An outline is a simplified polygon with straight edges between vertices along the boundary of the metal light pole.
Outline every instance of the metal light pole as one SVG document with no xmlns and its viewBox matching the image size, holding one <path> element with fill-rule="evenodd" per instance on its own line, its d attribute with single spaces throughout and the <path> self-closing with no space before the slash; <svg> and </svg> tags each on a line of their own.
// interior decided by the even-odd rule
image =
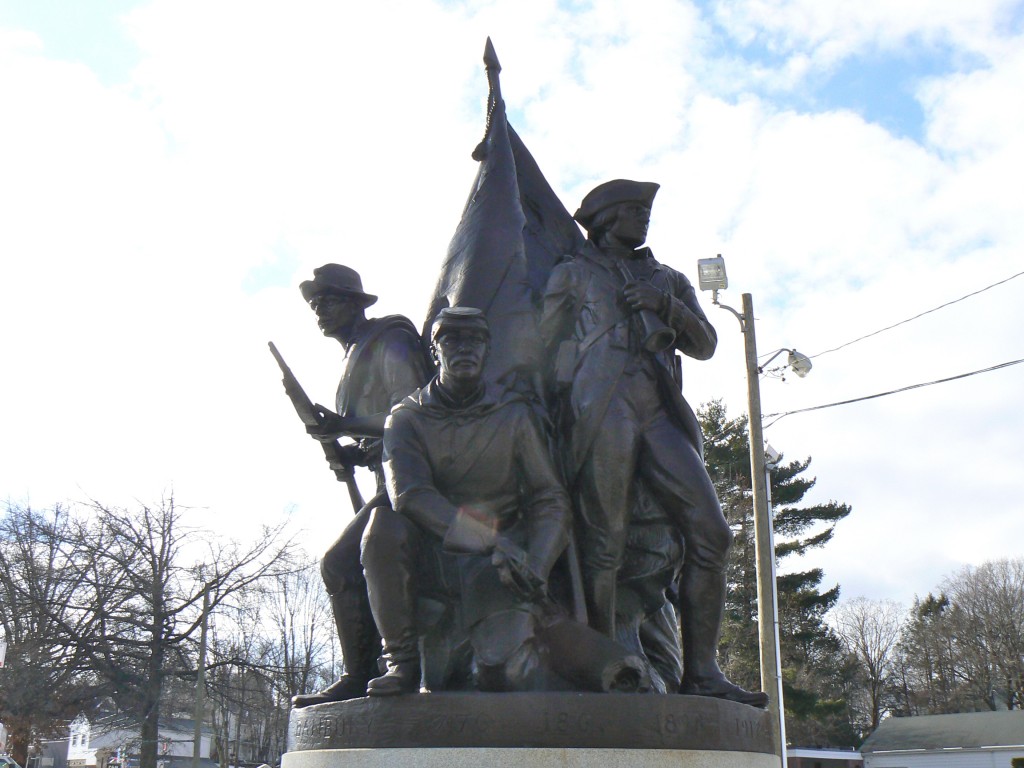
<svg viewBox="0 0 1024 768">
<path fill-rule="evenodd" d="M 192 764 L 192 768 L 199 768 L 201 756 L 202 732 L 202 722 L 204 718 L 205 690 L 205 671 L 207 644 L 208 618 L 210 607 L 210 600 L 209 595 L 210 585 L 208 582 L 204 588 L 200 638 L 199 657 L 197 667 L 197 675 L 194 710 L 194 734 Z"/>
<path fill-rule="evenodd" d="M 772 610 L 774 618 L 773 626 L 774 644 L 776 651 L 776 677 L 778 702 L 783 702 L 781 655 L 780 650 L 778 608 L 778 589 L 773 587 L 773 605 Z M 771 446 L 766 443 L 765 448 L 766 461 L 765 466 L 765 482 L 767 497 L 768 520 L 774 520 L 774 512 L 772 500 L 770 472 L 777 466 L 780 456 Z M 787 766 L 787 754 L 786 727 L 784 711 L 780 711 L 779 723 L 780 731 L 781 762 L 783 767 Z M 772 586 L 777 585 L 776 559 L 772 556 L 771 563 L 772 570 L 771 579 Z M 769 525 L 769 547 L 771 552 L 775 553 L 774 532 L 774 526 Z"/>
</svg>

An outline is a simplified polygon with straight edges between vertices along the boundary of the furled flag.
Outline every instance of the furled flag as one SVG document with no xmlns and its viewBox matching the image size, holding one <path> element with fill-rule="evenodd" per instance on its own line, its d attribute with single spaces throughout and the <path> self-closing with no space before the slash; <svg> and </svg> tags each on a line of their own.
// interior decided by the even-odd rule
<svg viewBox="0 0 1024 768">
<path fill-rule="evenodd" d="M 481 165 L 448 250 L 425 322 L 426 331 L 436 314 L 445 306 L 466 306 L 480 308 L 488 317 L 492 338 L 486 378 L 512 388 L 532 387 L 542 368 L 543 351 L 537 329 L 537 318 L 544 287 L 553 267 L 561 257 L 576 250 L 583 239 L 579 229 L 546 181 L 534 159 L 508 123 L 499 83 L 500 65 L 489 37 L 484 56 L 489 86 L 488 109 L 485 136 L 472 155 Z"/>
</svg>

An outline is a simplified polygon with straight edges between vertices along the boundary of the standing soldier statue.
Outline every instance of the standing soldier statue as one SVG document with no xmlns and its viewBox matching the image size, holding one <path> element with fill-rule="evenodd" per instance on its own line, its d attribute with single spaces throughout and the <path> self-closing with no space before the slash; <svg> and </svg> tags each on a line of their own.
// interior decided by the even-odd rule
<svg viewBox="0 0 1024 768">
<path fill-rule="evenodd" d="M 616 631 L 616 595 L 631 516 L 641 485 L 682 535 L 686 550 L 678 585 L 684 659 L 681 693 L 714 696 L 763 707 L 768 701 L 765 693 L 746 691 L 727 680 L 716 660 L 726 592 L 725 568 L 732 535 L 704 465 L 701 432 L 693 412 L 682 396 L 682 376 L 676 351 L 703 361 L 713 356 L 718 336 L 696 301 L 694 289 L 684 275 L 656 261 L 644 244 L 657 184 L 616 179 L 598 186 L 586 196 L 574 217 L 588 232 L 588 240 L 573 256 L 554 267 L 545 290 L 541 328 L 550 355 L 557 360 L 555 380 L 562 383 L 562 424 L 567 424 L 565 465 L 578 510 L 584 584 L 591 625 L 614 638 Z"/>
<path fill-rule="evenodd" d="M 381 466 L 381 442 L 385 420 L 392 406 L 426 382 L 431 374 L 417 331 L 407 318 L 396 315 L 379 318 L 366 318 L 365 311 L 378 297 L 364 292 L 358 272 L 340 264 L 326 264 L 314 270 L 314 278 L 300 284 L 301 293 L 316 314 L 323 335 L 337 340 L 345 350 L 342 374 L 336 395 L 336 413 L 317 405 L 313 424 L 307 424 L 307 432 L 324 445 L 332 469 L 350 481 L 353 465 L 369 467 L 378 479 L 375 496 L 362 507 L 322 558 L 321 573 L 330 599 L 344 660 L 345 674 L 322 692 L 294 696 L 293 705 L 299 707 L 366 696 L 367 683 L 379 673 L 378 662 L 382 644 L 369 607 L 366 584 L 360 560 L 360 549 L 366 525 L 374 508 L 388 504 Z M 341 436 L 355 439 L 350 445 L 338 446 L 337 441 Z"/>
</svg>

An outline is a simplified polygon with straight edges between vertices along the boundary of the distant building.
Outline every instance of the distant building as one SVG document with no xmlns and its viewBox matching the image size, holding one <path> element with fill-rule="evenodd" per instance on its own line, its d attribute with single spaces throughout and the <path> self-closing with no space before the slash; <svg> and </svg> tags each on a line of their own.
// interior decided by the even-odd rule
<svg viewBox="0 0 1024 768">
<path fill-rule="evenodd" d="M 860 748 L 865 768 L 1009 768 L 1015 758 L 1024 761 L 1024 710 L 968 713 L 894 718 L 885 719 Z"/>
<path fill-rule="evenodd" d="M 67 753 L 67 768 L 137 768 L 139 764 L 139 742 L 140 724 L 137 718 L 124 714 L 119 714 L 98 718 L 93 723 L 82 713 L 71 722 Z M 191 765 L 194 739 L 194 720 L 175 718 L 160 718 L 158 735 L 158 768 L 177 768 Z M 211 768 L 217 764 L 209 758 L 213 732 L 204 726 L 201 730 L 200 749 L 201 766 Z"/>
<path fill-rule="evenodd" d="M 67 755 L 69 743 L 69 738 L 59 740 L 48 740 L 41 743 L 40 748 L 36 754 L 30 754 L 25 768 L 67 768 Z"/>
<path fill-rule="evenodd" d="M 859 752 L 852 749 L 823 748 L 797 747 L 787 747 L 787 768 L 863 768 L 864 763 Z"/>
</svg>

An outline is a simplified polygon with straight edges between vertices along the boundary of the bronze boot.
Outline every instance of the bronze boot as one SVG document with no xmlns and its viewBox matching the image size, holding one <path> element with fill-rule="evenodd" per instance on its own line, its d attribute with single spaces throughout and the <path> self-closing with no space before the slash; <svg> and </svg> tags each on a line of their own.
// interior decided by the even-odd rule
<svg viewBox="0 0 1024 768">
<path fill-rule="evenodd" d="M 380 638 L 372 617 L 364 582 L 346 588 L 331 596 L 331 603 L 343 656 L 345 672 L 337 681 L 319 693 L 298 695 L 292 698 L 293 707 L 298 708 L 324 703 L 342 701 L 367 696 L 367 682 L 379 672 L 378 659 L 381 648 Z"/>
<path fill-rule="evenodd" d="M 763 708 L 768 706 L 768 694 L 758 691 L 748 691 L 728 680 L 718 665 L 717 652 L 723 615 L 726 585 L 724 572 L 693 565 L 685 565 L 680 580 L 680 606 L 682 629 L 683 663 L 684 672 L 679 692 L 683 694 L 715 697 Z"/>
</svg>

